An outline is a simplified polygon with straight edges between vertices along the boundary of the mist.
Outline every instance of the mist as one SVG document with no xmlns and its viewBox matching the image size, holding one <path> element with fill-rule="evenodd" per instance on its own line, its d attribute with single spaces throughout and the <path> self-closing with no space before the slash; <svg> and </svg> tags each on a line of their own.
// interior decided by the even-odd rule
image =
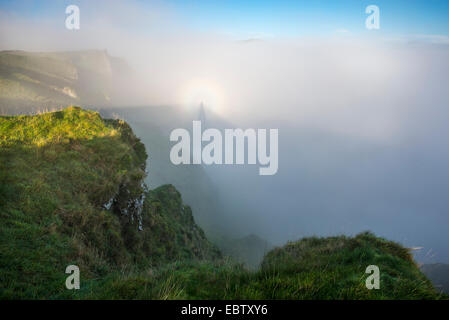
<svg viewBox="0 0 449 320">
<path fill-rule="evenodd" d="M 105 1 L 78 1 L 81 11 L 81 29 L 75 33 L 64 28 L 64 5 L 57 19 L 53 13 L 44 21 L 25 20 L 10 12 L 0 12 L 0 50 L 58 51 L 105 49 L 112 55 L 124 58 L 136 74 L 128 92 L 120 98 L 119 106 L 170 106 L 181 111 L 195 112 L 199 102 L 205 102 L 207 126 L 221 128 L 279 128 L 279 170 L 275 176 L 258 176 L 258 166 L 211 166 L 204 168 L 217 189 L 224 216 L 216 218 L 237 236 L 255 233 L 275 244 L 312 235 L 354 234 L 367 230 L 412 247 L 424 247 L 417 255 L 418 260 L 424 262 L 449 262 L 449 235 L 445 230 L 449 222 L 449 174 L 447 168 L 449 161 L 448 137 L 449 133 L 449 47 L 446 40 L 439 42 L 433 37 L 390 38 L 337 33 L 320 37 L 282 37 L 272 36 L 253 38 L 249 35 L 200 30 L 167 5 L 157 3 L 143 7 L 139 2 Z M 166 143 L 171 145 L 167 134 Z"/>
</svg>

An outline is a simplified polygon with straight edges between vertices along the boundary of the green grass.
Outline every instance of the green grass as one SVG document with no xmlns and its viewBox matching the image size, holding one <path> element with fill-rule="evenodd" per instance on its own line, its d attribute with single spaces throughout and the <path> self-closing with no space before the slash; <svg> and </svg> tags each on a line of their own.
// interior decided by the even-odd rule
<svg viewBox="0 0 449 320">
<path fill-rule="evenodd" d="M 363 233 L 353 237 L 306 238 L 272 250 L 266 254 L 259 269 L 252 272 L 232 260 L 222 258 L 220 252 L 207 239 L 203 231 L 195 223 L 190 207 L 184 205 L 180 193 L 170 184 L 150 191 L 143 185 L 147 155 L 144 146 L 124 121 L 104 120 L 97 113 L 76 107 L 71 107 L 61 111 L 31 116 L 0 116 L 0 299 L 299 299 L 434 299 L 447 298 L 437 293 L 429 281 L 418 269 L 407 249 L 398 244 L 377 237 L 370 233 Z M 72 264 L 79 265 L 81 273 L 81 289 L 73 291 L 65 289 L 65 267 Z M 367 265 L 377 265 L 380 269 L 380 290 L 368 290 L 365 286 Z M 104 206 L 113 198 L 111 207 Z M 134 205 L 143 199 L 141 207 Z"/>
<path fill-rule="evenodd" d="M 272 250 L 265 258 L 262 264 L 261 273 L 273 275 L 265 288 L 274 290 L 270 298 L 279 299 L 289 298 L 312 299 L 433 299 L 438 297 L 431 283 L 419 270 L 410 253 L 407 249 L 396 243 L 377 237 L 370 233 L 362 233 L 353 238 L 343 236 L 324 238 L 306 238 L 300 241 L 287 244 L 284 248 Z M 368 265 L 377 265 L 380 270 L 380 290 L 367 290 L 365 283 L 366 277 L 365 270 Z M 274 288 L 283 287 L 282 291 L 275 292 Z"/>
</svg>

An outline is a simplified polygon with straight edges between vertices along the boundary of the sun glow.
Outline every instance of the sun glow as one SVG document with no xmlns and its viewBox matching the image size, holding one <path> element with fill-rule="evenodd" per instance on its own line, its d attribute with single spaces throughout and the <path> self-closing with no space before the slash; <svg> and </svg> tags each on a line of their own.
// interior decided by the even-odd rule
<svg viewBox="0 0 449 320">
<path fill-rule="evenodd" d="M 207 108 L 213 111 L 213 112 L 221 114 L 224 110 L 224 97 L 223 92 L 219 86 L 213 81 L 201 79 L 194 79 L 182 88 L 180 98 L 180 103 L 187 108 L 197 108 L 201 103 Z"/>
</svg>

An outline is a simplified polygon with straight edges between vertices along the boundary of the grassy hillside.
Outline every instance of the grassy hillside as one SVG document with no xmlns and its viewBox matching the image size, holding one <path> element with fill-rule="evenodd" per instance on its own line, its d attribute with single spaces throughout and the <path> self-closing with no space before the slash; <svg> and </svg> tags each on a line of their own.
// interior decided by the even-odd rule
<svg viewBox="0 0 449 320">
<path fill-rule="evenodd" d="M 190 208 L 182 203 L 181 194 L 171 185 L 165 185 L 150 191 L 143 185 L 147 155 L 144 146 L 125 122 L 118 120 L 104 120 L 95 112 L 70 107 L 62 111 L 31 116 L 0 116 L 0 298 L 151 299 L 418 299 L 436 299 L 441 298 L 415 264 L 408 250 L 398 244 L 364 233 L 355 237 L 307 238 L 270 251 L 266 254 L 259 269 L 252 272 L 234 261 L 220 259 L 221 254 L 206 238 L 203 232 L 195 223 Z M 79 266 L 81 271 L 81 290 L 65 289 L 65 267 L 72 264 Z M 365 267 L 374 264 L 380 267 L 381 289 L 369 291 L 365 286 Z"/>
<path fill-rule="evenodd" d="M 28 298 L 64 296 L 70 292 L 64 289 L 65 267 L 70 264 L 78 264 L 85 279 L 96 279 L 114 271 L 153 266 L 180 259 L 212 259 L 220 255 L 218 250 L 208 242 L 203 233 L 194 222 L 190 208 L 182 204 L 180 194 L 171 186 L 164 186 L 152 191 L 147 191 L 143 183 L 147 155 L 144 146 L 123 121 L 103 120 L 97 113 L 72 107 L 62 111 L 33 116 L 0 117 L 0 269 L 1 297 Z"/>
<path fill-rule="evenodd" d="M 282 248 L 275 249 L 268 253 L 262 264 L 263 272 L 277 275 L 268 284 L 272 287 L 283 286 L 284 290 L 276 294 L 275 298 L 293 298 L 344 299 L 435 299 L 438 295 L 430 282 L 420 271 L 408 249 L 396 243 L 377 237 L 370 233 L 362 233 L 353 238 L 343 236 L 324 238 L 306 238 L 294 243 L 289 243 Z M 365 283 L 366 277 L 365 270 L 368 265 L 378 265 L 380 272 L 380 290 L 367 290 Z"/>
<path fill-rule="evenodd" d="M 81 298 L 145 299 L 163 298 L 170 299 L 344 299 L 443 299 L 448 297 L 438 293 L 414 263 L 408 250 L 397 244 L 377 237 L 370 233 L 363 233 L 352 238 L 343 236 L 326 238 L 306 238 L 270 251 L 263 260 L 262 267 L 256 271 L 249 271 L 240 265 L 230 261 L 206 262 L 179 261 L 148 272 L 129 273 L 120 277 L 112 276 L 104 278 L 95 293 L 80 290 Z M 380 268 L 380 289 L 368 290 L 365 285 L 366 277 L 365 268 L 373 263 Z"/>
</svg>

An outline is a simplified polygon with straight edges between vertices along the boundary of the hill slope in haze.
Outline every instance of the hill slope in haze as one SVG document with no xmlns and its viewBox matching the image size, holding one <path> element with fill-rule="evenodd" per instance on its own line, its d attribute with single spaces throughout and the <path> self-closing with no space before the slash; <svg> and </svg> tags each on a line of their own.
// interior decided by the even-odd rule
<svg viewBox="0 0 449 320">
<path fill-rule="evenodd" d="M 217 242 L 217 244 L 224 254 L 233 257 L 238 261 L 242 263 L 246 266 L 251 269 L 257 269 L 265 256 L 269 250 L 273 247 L 270 243 L 256 235 L 252 234 L 247 236 L 239 238 L 233 239 L 224 239 Z"/>
<path fill-rule="evenodd" d="M 44 109 L 51 109 L 74 104 L 93 105 L 107 105 L 118 99 L 118 90 L 113 90 L 120 84 L 120 96 L 126 89 L 125 84 L 131 82 L 127 79 L 133 74 L 130 69 L 124 61 L 118 58 L 112 57 L 105 51 L 96 50 L 69 52 L 46 52 L 4 51 L 0 52 L 0 114 L 17 114 L 35 112 Z"/>
<path fill-rule="evenodd" d="M 449 264 L 437 263 L 432 264 L 425 264 L 420 267 L 421 271 L 429 278 L 437 289 L 449 295 Z"/>
</svg>

